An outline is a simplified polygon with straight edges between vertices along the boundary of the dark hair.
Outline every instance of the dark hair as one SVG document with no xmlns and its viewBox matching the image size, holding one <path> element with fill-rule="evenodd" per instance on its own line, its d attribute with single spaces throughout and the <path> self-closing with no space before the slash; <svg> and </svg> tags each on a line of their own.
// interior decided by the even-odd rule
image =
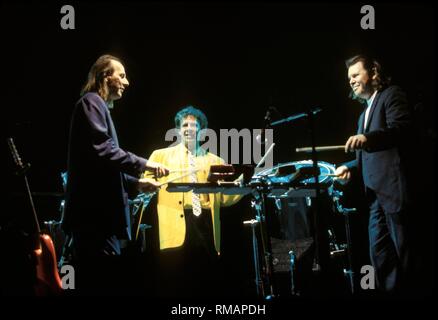
<svg viewBox="0 0 438 320">
<path fill-rule="evenodd" d="M 87 80 L 82 89 L 80 94 L 83 95 L 88 92 L 97 92 L 101 96 L 103 100 L 107 100 L 109 94 L 107 85 L 105 83 L 105 77 L 112 75 L 114 73 L 114 69 L 111 61 L 117 61 L 121 63 L 123 62 L 118 58 L 108 54 L 100 56 L 92 66 L 88 74 Z"/>
<path fill-rule="evenodd" d="M 362 54 L 353 56 L 352 58 L 346 60 L 345 62 L 347 69 L 358 62 L 362 62 L 365 70 L 367 71 L 370 78 L 376 75 L 376 79 L 372 79 L 371 86 L 377 90 L 380 90 L 388 86 L 391 82 L 391 78 L 385 75 L 379 62 L 372 58 Z"/>
<path fill-rule="evenodd" d="M 208 121 L 206 115 L 200 110 L 192 106 L 187 106 L 179 111 L 175 116 L 175 122 L 176 128 L 180 128 L 181 127 L 181 123 L 183 119 L 190 115 L 196 118 L 198 121 L 200 125 L 200 129 L 206 129 L 208 125 Z"/>
</svg>

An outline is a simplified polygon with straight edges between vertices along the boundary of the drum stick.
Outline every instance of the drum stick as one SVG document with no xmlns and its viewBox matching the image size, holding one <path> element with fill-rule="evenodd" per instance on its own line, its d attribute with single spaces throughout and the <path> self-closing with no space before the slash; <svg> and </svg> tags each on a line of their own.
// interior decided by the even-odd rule
<svg viewBox="0 0 438 320">
<path fill-rule="evenodd" d="M 191 170 L 190 172 L 180 176 L 170 179 L 169 180 L 158 185 L 158 187 L 160 187 L 176 180 L 178 180 L 187 176 L 191 175 L 191 174 L 201 170 L 202 169 L 198 169 L 194 170 Z"/>
<path fill-rule="evenodd" d="M 189 172 L 192 170 L 188 169 L 173 169 L 169 170 L 169 173 L 176 173 L 185 172 Z M 198 171 L 200 170 L 195 170 Z"/>
<path fill-rule="evenodd" d="M 256 168 L 260 167 L 260 165 L 264 162 L 266 158 L 272 150 L 275 145 L 275 143 L 272 143 L 272 144 L 268 150 L 257 165 Z"/>
<path fill-rule="evenodd" d="M 161 183 L 157 185 L 157 188 L 161 188 L 160 187 L 176 180 L 178 180 L 187 176 L 191 175 L 191 174 L 201 170 L 202 169 L 195 169 L 197 170 L 192 170 L 189 172 L 180 176 L 170 179 L 165 182 Z M 145 179 L 141 179 L 138 181 L 143 182 L 147 182 L 147 180 Z"/>
<path fill-rule="evenodd" d="M 334 146 L 325 146 L 315 147 L 315 151 L 319 152 L 324 151 L 330 151 L 345 150 L 345 146 L 343 145 L 338 145 Z M 312 152 L 312 147 L 303 147 L 301 148 L 295 148 L 296 152 L 308 152 L 308 153 Z"/>
</svg>

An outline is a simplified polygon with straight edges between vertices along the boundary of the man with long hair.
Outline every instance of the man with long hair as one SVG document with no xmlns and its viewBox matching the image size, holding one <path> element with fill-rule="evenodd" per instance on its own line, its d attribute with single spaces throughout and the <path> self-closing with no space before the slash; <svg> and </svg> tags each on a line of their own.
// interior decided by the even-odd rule
<svg viewBox="0 0 438 320">
<path fill-rule="evenodd" d="M 146 170 L 158 177 L 168 174 L 168 170 L 163 166 L 123 150 L 119 145 L 115 128 L 110 113 L 115 101 L 121 98 L 129 83 L 121 60 L 111 55 L 103 55 L 92 65 L 86 82 L 81 92 L 81 96 L 74 109 L 71 122 L 68 155 L 68 173 L 66 193 L 65 212 L 63 227 L 65 231 L 73 235 L 73 246 L 78 269 L 76 278 L 78 289 L 86 293 L 107 293 L 117 290 L 116 286 L 114 265 L 121 253 L 120 239 L 130 239 L 130 216 L 128 202 L 128 191 L 153 190 L 157 185 L 152 181 L 139 180 L 140 175 Z"/>
<path fill-rule="evenodd" d="M 406 284 L 408 267 L 408 242 L 407 223 L 408 213 L 411 203 L 407 174 L 409 137 L 412 132 L 412 117 L 405 94 L 399 87 L 390 85 L 390 80 L 383 72 L 381 65 L 375 60 L 363 55 L 358 55 L 346 61 L 351 92 L 350 96 L 364 103 L 366 108 L 359 118 L 357 134 L 348 138 L 345 144 L 345 151 L 356 151 L 356 160 L 338 167 L 335 172 L 340 180 L 348 181 L 356 174 L 362 178 L 365 190 L 367 204 L 370 213 L 369 220 L 370 259 L 375 271 L 378 288 L 387 293 L 400 293 Z"/>
</svg>

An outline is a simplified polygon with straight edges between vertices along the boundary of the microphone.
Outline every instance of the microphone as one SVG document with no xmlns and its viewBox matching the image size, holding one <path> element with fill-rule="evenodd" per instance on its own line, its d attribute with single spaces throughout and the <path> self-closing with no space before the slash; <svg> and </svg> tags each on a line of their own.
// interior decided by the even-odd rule
<svg viewBox="0 0 438 320">
<path fill-rule="evenodd" d="M 319 107 L 316 107 L 310 110 L 310 112 L 313 112 L 311 113 L 316 114 L 322 111 L 323 110 Z"/>
<path fill-rule="evenodd" d="M 265 130 L 270 127 L 271 123 L 271 111 L 276 111 L 278 112 L 276 108 L 272 106 L 269 106 L 267 110 L 264 119 L 264 124 L 260 134 L 256 136 L 256 140 L 259 144 L 263 145 L 267 143 L 267 140 L 265 136 Z"/>
<path fill-rule="evenodd" d="M 264 123 L 265 127 L 268 125 L 269 125 L 271 118 L 271 111 L 273 107 L 268 107 L 268 108 L 265 115 L 264 119 Z"/>
</svg>

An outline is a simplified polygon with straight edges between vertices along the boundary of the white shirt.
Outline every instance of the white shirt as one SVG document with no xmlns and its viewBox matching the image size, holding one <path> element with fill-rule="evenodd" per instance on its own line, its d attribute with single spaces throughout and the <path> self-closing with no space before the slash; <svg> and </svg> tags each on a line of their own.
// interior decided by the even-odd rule
<svg viewBox="0 0 438 320">
<path fill-rule="evenodd" d="M 373 95 L 366 101 L 367 103 L 367 108 L 365 113 L 364 122 L 364 132 L 367 125 L 367 123 L 370 111 L 372 105 L 377 92 L 378 91 L 374 91 Z"/>
</svg>

